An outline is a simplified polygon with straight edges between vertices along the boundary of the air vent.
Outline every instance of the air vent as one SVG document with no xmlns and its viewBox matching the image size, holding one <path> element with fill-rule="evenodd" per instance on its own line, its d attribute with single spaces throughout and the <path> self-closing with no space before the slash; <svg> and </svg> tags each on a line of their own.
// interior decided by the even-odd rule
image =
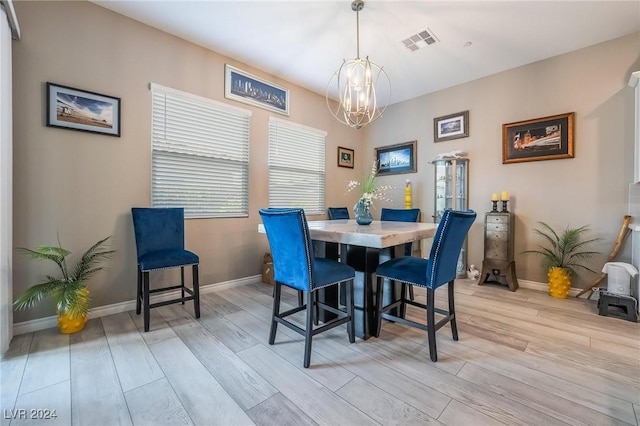
<svg viewBox="0 0 640 426">
<path fill-rule="evenodd" d="M 402 41 L 406 48 L 411 51 L 415 51 L 426 46 L 436 43 L 438 40 L 431 30 L 427 28 L 424 30 L 407 38 Z"/>
</svg>

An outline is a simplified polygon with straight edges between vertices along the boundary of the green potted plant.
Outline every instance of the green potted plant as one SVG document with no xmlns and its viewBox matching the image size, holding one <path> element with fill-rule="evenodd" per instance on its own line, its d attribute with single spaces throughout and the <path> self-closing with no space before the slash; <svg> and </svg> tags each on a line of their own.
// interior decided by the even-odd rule
<svg viewBox="0 0 640 426">
<path fill-rule="evenodd" d="M 539 222 L 542 228 L 533 230 L 542 237 L 546 243 L 536 250 L 528 250 L 523 253 L 539 254 L 542 258 L 542 265 L 548 272 L 549 295 L 558 298 L 568 298 L 572 278 L 576 273 L 576 269 L 580 268 L 595 273 L 595 271 L 582 263 L 587 259 L 592 258 L 600 253 L 589 250 L 589 246 L 601 238 L 583 239 L 584 233 L 590 229 L 586 225 L 578 228 L 568 228 L 559 234 L 547 224 L 543 222 Z"/>
<path fill-rule="evenodd" d="M 59 238 L 57 247 L 45 246 L 38 247 L 34 250 L 26 248 L 18 248 L 32 259 L 50 261 L 56 264 L 62 274 L 58 277 L 46 275 L 46 281 L 32 286 L 14 302 L 15 309 L 25 309 L 33 307 L 46 297 L 51 297 L 58 313 L 58 324 L 60 331 L 64 334 L 74 333 L 84 328 L 89 307 L 89 291 L 86 285 L 87 280 L 95 273 L 103 269 L 99 264 L 112 257 L 115 251 L 109 250 L 106 243 L 110 236 L 97 242 L 85 252 L 72 269 L 68 267 L 66 257 L 72 253 L 61 246 Z"/>
</svg>

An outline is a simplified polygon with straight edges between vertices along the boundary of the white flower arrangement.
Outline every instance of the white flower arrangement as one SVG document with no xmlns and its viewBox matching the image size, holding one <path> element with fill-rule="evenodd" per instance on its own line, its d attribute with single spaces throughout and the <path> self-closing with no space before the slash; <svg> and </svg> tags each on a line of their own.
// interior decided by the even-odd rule
<svg viewBox="0 0 640 426">
<path fill-rule="evenodd" d="M 347 189 L 347 193 L 358 187 L 361 187 L 362 195 L 360 199 L 367 207 L 371 207 L 373 204 L 373 200 L 387 201 L 391 201 L 386 192 L 394 188 L 392 186 L 386 185 L 376 186 L 376 180 L 378 172 L 378 162 L 374 160 L 369 174 L 363 183 L 353 180 L 348 183 Z"/>
</svg>

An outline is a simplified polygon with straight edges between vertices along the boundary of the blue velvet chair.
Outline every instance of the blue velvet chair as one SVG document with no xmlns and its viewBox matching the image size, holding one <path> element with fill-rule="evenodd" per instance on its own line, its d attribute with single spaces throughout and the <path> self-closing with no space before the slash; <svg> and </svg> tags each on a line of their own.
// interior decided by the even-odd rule
<svg viewBox="0 0 640 426">
<path fill-rule="evenodd" d="M 377 314 L 378 320 L 377 337 L 379 336 L 382 318 L 388 319 L 398 323 L 409 325 L 427 331 L 428 336 L 430 357 L 432 361 L 437 362 L 437 353 L 435 332 L 450 321 L 453 339 L 457 341 L 458 337 L 455 314 L 454 295 L 454 283 L 458 258 L 468 232 L 476 217 L 476 213 L 472 210 L 464 211 L 445 210 L 436 232 L 428 259 L 414 256 L 404 256 L 392 259 L 379 265 L 376 270 L 378 279 L 377 286 Z M 409 304 L 426 310 L 426 324 L 413 321 L 390 314 L 390 310 L 401 307 L 403 304 Z M 401 298 L 383 307 L 382 299 L 383 283 L 384 278 L 402 284 Z M 404 285 L 412 285 L 426 288 L 426 304 L 422 304 L 415 301 L 405 299 Z M 436 308 L 434 301 L 434 293 L 436 289 L 444 284 L 448 284 L 448 310 Z M 435 323 L 435 313 L 444 315 L 443 319 Z"/>
<path fill-rule="evenodd" d="M 399 209 L 381 208 L 381 221 L 419 222 L 420 213 L 420 209 L 416 208 L 410 209 Z M 404 252 L 405 256 L 412 256 L 413 242 L 405 243 Z M 411 300 L 414 300 L 414 292 L 412 286 L 408 286 L 409 295 Z"/>
<path fill-rule="evenodd" d="M 144 311 L 144 331 L 149 331 L 150 309 L 161 306 L 193 300 L 196 319 L 200 317 L 199 286 L 199 277 L 198 273 L 199 257 L 194 253 L 184 249 L 184 208 L 131 208 L 135 235 L 138 269 L 136 308 L 136 313 L 140 314 L 142 307 Z M 181 267 L 181 284 L 153 289 L 149 289 L 149 272 L 175 267 Z M 180 289 L 181 297 L 155 303 L 150 303 L 150 295 L 155 293 Z M 185 287 L 184 270 L 186 266 L 192 266 L 192 289 Z"/>
<path fill-rule="evenodd" d="M 355 340 L 355 334 L 353 318 L 353 288 L 354 270 L 347 265 L 331 259 L 315 257 L 305 214 L 302 209 L 261 209 L 259 212 L 267 235 L 274 264 L 275 293 L 269 341 L 270 345 L 274 345 L 278 323 L 284 325 L 305 337 L 304 367 L 308 368 L 310 364 L 312 336 L 346 323 L 349 340 L 352 344 Z M 337 285 L 343 282 L 347 284 L 347 295 L 346 312 L 318 301 L 317 291 L 328 286 Z M 307 293 L 306 304 L 280 313 L 282 285 Z M 319 327 L 314 328 L 316 308 L 334 313 L 336 317 Z M 306 309 L 306 325 L 304 329 L 286 319 L 287 317 Z"/>
<path fill-rule="evenodd" d="M 330 207 L 326 210 L 328 210 L 328 218 L 329 220 L 333 220 L 350 219 L 350 216 L 349 211 L 347 207 Z"/>
</svg>

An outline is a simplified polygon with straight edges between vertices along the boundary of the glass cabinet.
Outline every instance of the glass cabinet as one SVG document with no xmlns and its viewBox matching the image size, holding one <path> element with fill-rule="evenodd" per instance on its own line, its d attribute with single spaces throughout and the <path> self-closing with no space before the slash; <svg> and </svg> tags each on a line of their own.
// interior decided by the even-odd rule
<svg viewBox="0 0 640 426">
<path fill-rule="evenodd" d="M 468 168 L 469 160 L 466 158 L 456 158 L 454 159 L 440 159 L 432 161 L 435 169 L 434 214 L 434 223 L 439 223 L 445 209 L 462 210 L 468 210 Z M 457 275 L 459 278 L 466 277 L 467 266 L 466 257 L 467 245 L 466 241 L 461 252 L 457 267 Z"/>
</svg>

